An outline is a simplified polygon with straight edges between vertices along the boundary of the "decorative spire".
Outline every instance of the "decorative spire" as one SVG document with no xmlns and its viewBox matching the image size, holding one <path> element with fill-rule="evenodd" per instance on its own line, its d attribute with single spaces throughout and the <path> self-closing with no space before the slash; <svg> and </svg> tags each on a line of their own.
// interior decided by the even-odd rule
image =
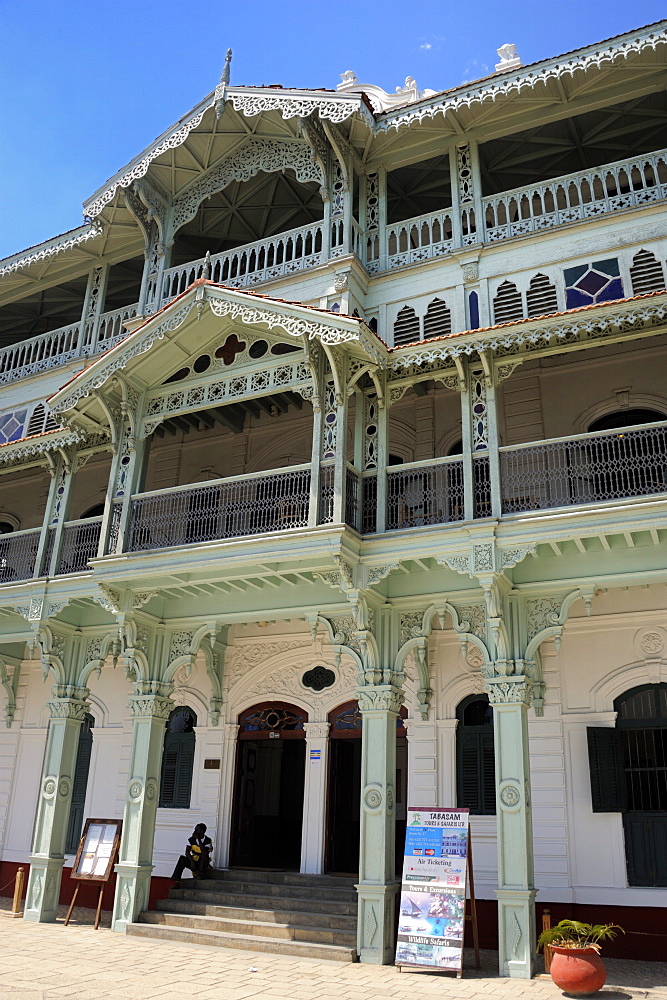
<svg viewBox="0 0 667 1000">
<path fill-rule="evenodd" d="M 225 62 L 221 76 L 220 83 L 224 85 L 229 85 L 230 81 L 230 76 L 232 56 L 232 49 L 230 48 L 226 52 Z"/>
</svg>

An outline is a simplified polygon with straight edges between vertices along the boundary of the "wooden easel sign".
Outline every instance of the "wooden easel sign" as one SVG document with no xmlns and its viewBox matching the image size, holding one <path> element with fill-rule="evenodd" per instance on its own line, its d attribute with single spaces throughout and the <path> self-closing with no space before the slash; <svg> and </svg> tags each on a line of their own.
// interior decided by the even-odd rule
<svg viewBox="0 0 667 1000">
<path fill-rule="evenodd" d="M 469 813 L 467 809 L 437 809 L 409 807 L 408 812 L 399 913 L 396 966 L 425 970 L 455 972 L 459 978 L 462 974 L 467 884 L 470 876 L 471 911 L 477 968 L 479 964 L 477 929 L 472 870 Z"/>
<path fill-rule="evenodd" d="M 100 887 L 94 929 L 99 927 L 104 889 L 110 878 L 118 855 L 123 820 L 111 819 L 87 819 L 84 828 L 70 876 L 71 879 L 98 883 Z M 80 885 L 77 884 L 65 921 L 65 927 L 69 922 L 78 893 Z"/>
</svg>

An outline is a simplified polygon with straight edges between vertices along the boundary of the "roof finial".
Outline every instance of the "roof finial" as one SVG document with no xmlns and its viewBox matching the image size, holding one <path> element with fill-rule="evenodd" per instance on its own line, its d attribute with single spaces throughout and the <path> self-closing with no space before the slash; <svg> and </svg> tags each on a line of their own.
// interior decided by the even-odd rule
<svg viewBox="0 0 667 1000">
<path fill-rule="evenodd" d="M 229 48 L 226 53 L 225 62 L 221 76 L 220 83 L 225 85 L 229 85 L 230 81 L 230 75 L 232 55 L 232 50 L 233 49 Z"/>
</svg>

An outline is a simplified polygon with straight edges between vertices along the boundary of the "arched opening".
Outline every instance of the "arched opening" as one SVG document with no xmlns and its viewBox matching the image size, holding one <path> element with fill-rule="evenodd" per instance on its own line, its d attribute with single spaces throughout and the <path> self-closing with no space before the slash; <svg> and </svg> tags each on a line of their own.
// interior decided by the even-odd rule
<svg viewBox="0 0 667 1000">
<path fill-rule="evenodd" d="M 487 695 L 470 695 L 459 703 L 456 712 L 458 722 L 456 736 L 457 782 L 457 807 L 468 808 L 473 815 L 494 815 L 496 811 L 496 794 L 493 718 L 493 711 Z"/>
<path fill-rule="evenodd" d="M 591 423 L 588 428 L 588 432 L 595 432 L 618 429 L 665 420 L 665 414 L 653 409 L 634 407 L 609 413 Z"/>
<path fill-rule="evenodd" d="M 632 689 L 615 700 L 614 707 L 617 713 L 617 729 L 620 745 L 620 763 L 624 796 L 624 825 L 628 883 L 637 886 L 667 886 L 667 683 L 655 685 L 645 685 Z"/>
<path fill-rule="evenodd" d="M 224 188 L 201 202 L 194 217 L 183 225 L 175 235 L 170 264 L 173 268 L 203 257 L 209 252 L 213 255 L 275 236 L 323 220 L 323 204 L 319 186 L 316 182 L 299 182 L 288 169 L 284 172 L 268 173 L 261 171 L 246 181 L 233 181 Z M 271 259 L 248 261 L 237 265 L 245 271 L 277 266 L 285 260 L 317 251 L 312 249 L 286 246 L 276 247 Z M 223 280 L 226 276 L 213 274 L 214 280 Z M 226 279 L 236 276 L 230 272 Z"/>
<path fill-rule="evenodd" d="M 362 715 L 355 699 L 337 707 L 328 714 L 330 724 L 328 766 L 325 871 L 334 874 L 357 875 L 359 867 L 362 724 Z M 402 707 L 397 721 L 396 736 L 396 794 L 395 811 L 396 833 L 396 873 L 401 874 L 406 822 L 408 761 L 407 754 L 407 734 L 404 724 L 408 709 Z"/>
<path fill-rule="evenodd" d="M 196 714 L 189 707 L 180 707 L 172 710 L 166 725 L 162 766 L 159 806 L 163 808 L 177 808 L 186 809 L 190 807 L 196 738 L 194 732 L 197 722 Z"/>
<path fill-rule="evenodd" d="M 237 751 L 231 853 L 231 866 L 283 869 L 296 871 L 300 868 L 306 749 L 304 724 L 307 720 L 307 712 L 293 705 L 281 702 L 257 704 L 238 716 L 239 729 Z"/>
<path fill-rule="evenodd" d="M 92 751 L 94 719 L 90 714 L 86 712 L 80 731 L 74 777 L 72 785 L 72 796 L 66 836 L 65 854 L 76 854 L 83 827 L 85 803 Z"/>
</svg>

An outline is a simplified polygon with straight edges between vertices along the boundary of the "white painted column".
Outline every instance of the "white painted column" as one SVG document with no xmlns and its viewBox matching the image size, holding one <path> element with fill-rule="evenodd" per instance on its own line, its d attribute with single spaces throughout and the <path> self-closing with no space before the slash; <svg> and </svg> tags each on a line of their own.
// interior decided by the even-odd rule
<svg viewBox="0 0 667 1000">
<path fill-rule="evenodd" d="M 220 800 L 218 814 L 218 827 L 216 845 L 216 863 L 219 868 L 227 868 L 229 864 L 231 844 L 231 828 L 233 811 L 234 779 L 239 726 L 234 723 L 227 723 L 223 727 L 222 758 L 221 762 L 220 785 Z"/>
<path fill-rule="evenodd" d="M 300 871 L 306 873 L 320 874 L 323 870 L 326 829 L 326 803 L 329 733 L 330 725 L 327 721 L 303 723 L 306 734 L 306 756 L 302 832 L 301 860 Z"/>
</svg>

